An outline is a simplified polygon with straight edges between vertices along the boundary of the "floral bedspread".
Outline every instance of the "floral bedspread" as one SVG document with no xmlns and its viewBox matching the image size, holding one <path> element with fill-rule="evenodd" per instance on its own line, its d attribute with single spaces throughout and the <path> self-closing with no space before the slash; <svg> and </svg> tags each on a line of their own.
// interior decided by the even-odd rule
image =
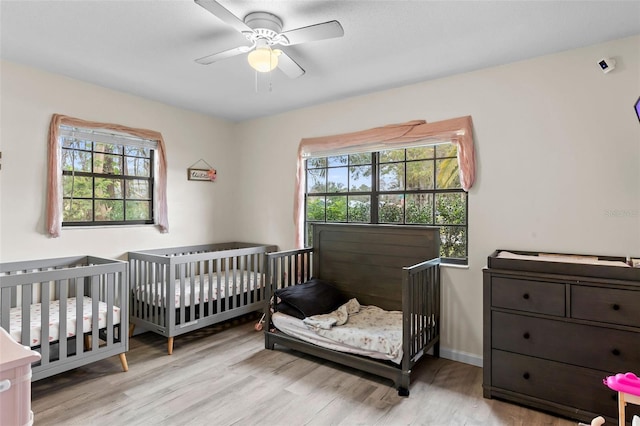
<svg viewBox="0 0 640 426">
<path fill-rule="evenodd" d="M 30 305 L 30 346 L 32 347 L 40 345 L 42 337 L 42 307 L 40 303 Z M 60 320 L 60 300 L 55 300 L 50 302 L 49 309 L 49 336 L 48 341 L 53 342 L 59 340 Z M 21 307 L 16 307 L 10 309 L 10 334 L 16 342 L 26 345 L 26 343 L 22 343 L 22 311 Z M 68 298 L 65 311 L 67 316 L 66 327 L 67 338 L 75 336 L 76 326 L 76 298 Z M 90 332 L 92 327 L 92 298 L 84 296 L 82 301 L 83 305 L 83 314 L 82 323 L 83 333 Z M 108 307 L 106 303 L 98 301 L 99 315 L 99 328 L 106 328 Z M 113 324 L 120 324 L 120 308 L 114 305 L 113 310 Z"/>
<path fill-rule="evenodd" d="M 360 306 L 356 299 L 352 299 L 330 314 L 318 315 L 303 319 L 303 321 L 307 327 L 319 335 L 340 343 L 365 350 L 374 351 L 386 354 L 393 358 L 399 357 L 402 352 L 402 311 L 387 311 L 375 306 Z"/>
</svg>

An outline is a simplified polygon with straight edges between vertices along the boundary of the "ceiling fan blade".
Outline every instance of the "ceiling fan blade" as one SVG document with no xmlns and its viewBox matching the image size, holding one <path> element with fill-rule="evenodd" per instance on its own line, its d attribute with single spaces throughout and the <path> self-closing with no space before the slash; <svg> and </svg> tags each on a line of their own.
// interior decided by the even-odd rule
<svg viewBox="0 0 640 426">
<path fill-rule="evenodd" d="M 294 79 L 302 76 L 306 71 L 298 65 L 293 59 L 284 52 L 280 51 L 278 58 L 278 68 L 286 75 L 290 78 Z"/>
<path fill-rule="evenodd" d="M 344 36 L 344 29 L 338 21 L 335 20 L 326 22 L 296 29 L 279 34 L 287 40 L 280 43 L 286 46 L 309 42 L 314 41 L 340 37 Z"/>
<path fill-rule="evenodd" d="M 248 32 L 250 33 L 254 31 L 248 26 L 240 19 L 225 8 L 215 0 L 195 0 L 195 4 L 196 3 L 214 15 L 227 24 L 231 26 L 238 31 L 242 33 Z"/>
<path fill-rule="evenodd" d="M 241 46 L 239 47 L 220 52 L 197 59 L 194 61 L 202 65 L 208 65 L 215 62 L 235 56 L 245 53 L 252 49 L 253 46 Z"/>
</svg>

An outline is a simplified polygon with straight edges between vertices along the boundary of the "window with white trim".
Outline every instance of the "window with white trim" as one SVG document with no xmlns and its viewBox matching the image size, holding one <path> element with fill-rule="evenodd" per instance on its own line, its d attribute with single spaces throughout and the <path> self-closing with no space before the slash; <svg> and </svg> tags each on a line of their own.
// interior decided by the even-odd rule
<svg viewBox="0 0 640 426">
<path fill-rule="evenodd" d="M 306 245 L 312 245 L 311 223 L 344 222 L 440 226 L 441 256 L 444 262 L 466 264 L 468 248 L 468 195 L 461 187 L 457 157 L 457 145 L 452 142 L 434 145 L 413 146 L 400 149 L 313 157 L 306 160 L 305 221 Z"/>
<path fill-rule="evenodd" d="M 154 204 L 155 152 L 158 142 L 116 132 L 78 128 L 60 125 L 58 136 L 61 153 L 62 193 L 62 227 L 146 224 L 154 224 Z"/>
</svg>

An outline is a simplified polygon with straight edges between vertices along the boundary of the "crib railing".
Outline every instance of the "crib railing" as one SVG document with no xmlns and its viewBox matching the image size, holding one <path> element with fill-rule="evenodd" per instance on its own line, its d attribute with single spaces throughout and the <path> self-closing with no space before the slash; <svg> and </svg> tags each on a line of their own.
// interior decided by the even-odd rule
<svg viewBox="0 0 640 426">
<path fill-rule="evenodd" d="M 5 263 L 0 264 L 0 326 L 11 333 L 11 318 L 12 312 L 17 316 L 20 332 L 14 331 L 14 336 L 21 344 L 32 348 L 41 354 L 41 360 L 33 366 L 33 376 L 35 380 L 114 355 L 128 351 L 128 339 L 120 332 L 128 328 L 128 286 L 126 262 L 89 256 Z M 83 321 L 85 315 L 83 303 L 85 297 L 90 298 L 90 331 L 86 333 Z M 58 323 L 57 336 L 52 336 L 50 332 L 50 317 Z M 105 323 L 100 327 L 100 304 L 106 305 Z M 41 317 L 38 325 L 32 324 L 37 315 Z M 75 325 L 69 329 L 70 320 L 75 317 Z M 119 320 L 114 313 L 114 307 L 119 313 Z M 50 310 L 57 307 L 58 314 Z M 75 297 L 75 309 L 71 302 Z"/>
<path fill-rule="evenodd" d="M 437 258 L 408 267 L 403 268 L 402 291 L 403 333 L 403 352 L 408 355 L 403 357 L 403 370 L 407 370 L 430 349 L 433 348 L 433 355 L 439 357 L 440 319 L 440 259 Z"/>
</svg>

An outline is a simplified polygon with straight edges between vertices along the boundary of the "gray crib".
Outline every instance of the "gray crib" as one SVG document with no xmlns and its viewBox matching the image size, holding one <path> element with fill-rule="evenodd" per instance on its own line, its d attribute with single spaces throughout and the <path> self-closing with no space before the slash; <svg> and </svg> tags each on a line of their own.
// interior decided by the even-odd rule
<svg viewBox="0 0 640 426">
<path fill-rule="evenodd" d="M 17 342 L 30 347 L 41 354 L 41 360 L 32 365 L 33 380 L 37 380 L 119 354 L 123 370 L 128 371 L 125 353 L 128 349 L 127 263 L 121 261 L 89 256 L 82 256 L 4 263 L 0 263 L 0 326 L 10 333 Z"/>
<path fill-rule="evenodd" d="M 174 337 L 192 331 L 255 311 L 262 311 L 265 306 L 263 271 L 266 253 L 278 250 L 275 245 L 234 242 L 128 252 L 129 263 L 131 332 L 136 325 L 168 338 L 168 354 L 172 354 Z"/>
</svg>

